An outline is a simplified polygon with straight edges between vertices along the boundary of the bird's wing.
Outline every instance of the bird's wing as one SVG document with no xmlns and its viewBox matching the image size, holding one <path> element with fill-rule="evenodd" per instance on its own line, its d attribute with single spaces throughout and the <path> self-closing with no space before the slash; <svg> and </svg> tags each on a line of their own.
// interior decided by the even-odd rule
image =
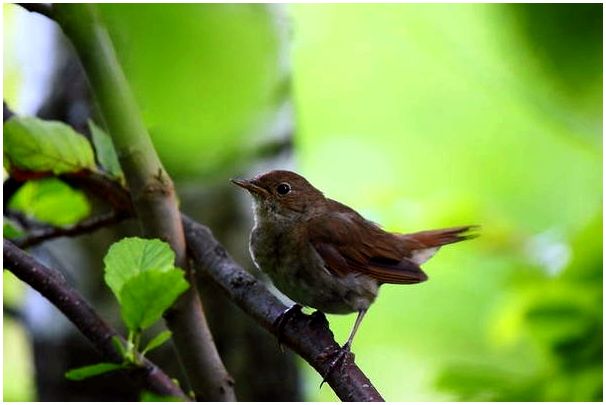
<svg viewBox="0 0 606 405">
<path fill-rule="evenodd" d="M 338 203 L 332 202 L 339 205 L 338 215 L 333 211 L 329 218 L 323 215 L 316 217 L 308 222 L 307 230 L 309 239 L 312 245 L 323 260 L 327 269 L 333 274 L 339 277 L 345 276 L 353 272 L 367 275 L 382 283 L 405 284 L 413 284 L 427 280 L 427 276 L 418 265 L 406 257 L 407 253 L 402 250 L 402 245 L 397 236 L 384 231 L 377 226 L 365 220 L 354 211 Z"/>
</svg>

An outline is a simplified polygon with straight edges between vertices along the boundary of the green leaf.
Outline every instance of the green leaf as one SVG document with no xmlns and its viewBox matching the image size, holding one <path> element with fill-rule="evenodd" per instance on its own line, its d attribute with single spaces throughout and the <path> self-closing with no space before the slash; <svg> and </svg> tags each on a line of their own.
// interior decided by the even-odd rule
<svg viewBox="0 0 606 405">
<path fill-rule="evenodd" d="M 126 353 L 127 353 L 127 349 L 124 346 L 120 338 L 116 335 L 112 337 L 112 343 L 113 345 L 123 358 L 124 358 Z"/>
<path fill-rule="evenodd" d="M 164 343 L 171 338 L 172 334 L 170 331 L 167 330 L 162 332 L 157 335 L 151 340 L 148 343 L 141 353 L 144 355 L 148 352 L 160 346 Z"/>
<path fill-rule="evenodd" d="M 4 306 L 11 306 L 15 308 L 20 308 L 24 303 L 25 296 L 27 291 L 24 283 L 14 275 L 14 274 L 7 270 L 8 271 L 3 271 L 2 283 L 3 297 L 3 302 Z"/>
<path fill-rule="evenodd" d="M 25 233 L 19 224 L 9 218 L 4 217 L 3 228 L 3 237 L 10 239 L 14 239 L 23 236 Z"/>
<path fill-rule="evenodd" d="M 100 363 L 92 365 L 86 366 L 79 368 L 70 370 L 65 373 L 65 377 L 70 380 L 78 381 L 81 380 L 120 369 L 125 368 L 125 366 L 121 364 L 111 363 Z"/>
<path fill-rule="evenodd" d="M 133 237 L 131 238 L 125 238 L 111 246 L 107 254 L 104 259 L 105 267 L 105 282 L 112 290 L 119 301 L 121 301 L 120 292 L 125 282 L 140 273 L 153 269 L 159 271 L 168 271 L 174 268 L 175 255 L 168 244 L 157 239 L 145 239 Z"/>
<path fill-rule="evenodd" d="M 21 169 L 42 172 L 50 171 L 56 174 L 75 172 L 85 169 L 96 170 L 92 147 L 87 139 L 76 132 L 70 127 L 62 123 L 53 121 L 45 121 L 31 117 L 13 117 L 4 124 L 4 158 L 10 165 Z"/>
<path fill-rule="evenodd" d="M 91 208 L 85 194 L 80 191 L 75 190 L 60 180 L 53 178 L 45 178 L 47 179 L 33 180 L 29 181 L 19 189 L 9 202 L 8 206 L 12 209 L 20 211 L 29 216 L 41 221 L 57 226 L 62 226 L 74 224 L 87 217 L 90 213 Z"/>
<path fill-rule="evenodd" d="M 173 396 L 167 396 L 161 395 L 145 390 L 141 393 L 140 401 L 143 402 L 179 402 L 183 401 L 183 399 Z"/>
<path fill-rule="evenodd" d="M 110 136 L 93 122 L 90 119 L 88 122 L 91 133 L 92 139 L 95 149 L 97 158 L 101 166 L 113 177 L 123 180 L 124 176 L 112 141 Z"/>
<path fill-rule="evenodd" d="M 159 320 L 165 310 L 169 308 L 176 299 L 188 288 L 189 284 L 185 279 L 183 270 L 173 268 L 168 271 L 159 270 L 155 269 L 142 272 L 131 278 L 125 283 L 120 291 L 122 318 L 129 329 L 136 331 L 146 329 L 158 320 Z"/>
</svg>

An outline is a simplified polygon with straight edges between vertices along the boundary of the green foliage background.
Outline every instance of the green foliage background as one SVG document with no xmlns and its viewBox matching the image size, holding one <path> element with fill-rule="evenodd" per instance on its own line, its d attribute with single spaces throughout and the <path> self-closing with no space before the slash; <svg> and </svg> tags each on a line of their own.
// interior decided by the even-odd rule
<svg viewBox="0 0 606 405">
<path fill-rule="evenodd" d="M 176 181 L 225 180 L 246 167 L 253 151 L 267 138 L 268 119 L 284 95 L 289 63 L 296 126 L 295 155 L 298 170 L 329 196 L 342 201 L 391 230 L 408 231 L 470 223 L 482 224 L 482 238 L 444 249 L 425 266 L 431 281 L 415 286 L 385 286 L 359 332 L 354 347 L 358 363 L 388 400 L 516 400 L 533 401 L 602 400 L 602 5 L 401 4 L 227 5 L 104 5 L 100 8 L 161 157 Z M 317 389 L 321 377 L 306 367 L 306 394 L 312 400 L 336 400 L 329 388 Z M 16 111 L 20 74 L 11 64 L 5 66 L 5 98 Z M 344 341 L 355 317 L 332 315 L 329 319 L 339 341 Z M 5 49 L 16 39 L 6 32 Z"/>
<path fill-rule="evenodd" d="M 415 287 L 385 286 L 356 340 L 357 359 L 389 400 L 598 400 L 602 394 L 602 311 L 601 206 L 602 51 L 600 6 L 524 5 L 388 5 L 295 5 L 294 86 L 298 128 L 297 143 L 302 170 L 315 185 L 393 230 L 412 230 L 477 222 L 483 226 L 481 239 L 444 249 L 426 267 L 431 281 Z M 344 339 L 352 320 L 334 317 Z M 333 399 L 325 390 L 319 398 Z M 593 255 L 584 250 L 593 245 Z"/>
</svg>

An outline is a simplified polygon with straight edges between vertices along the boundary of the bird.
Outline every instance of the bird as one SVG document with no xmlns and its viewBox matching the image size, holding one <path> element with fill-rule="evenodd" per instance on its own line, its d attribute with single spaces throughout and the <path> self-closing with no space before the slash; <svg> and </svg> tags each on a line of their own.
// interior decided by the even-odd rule
<svg viewBox="0 0 606 405">
<path fill-rule="evenodd" d="M 396 233 L 386 231 L 348 206 L 327 197 L 302 176 L 294 172 L 285 170 L 273 170 L 250 179 L 231 179 L 232 183 L 248 191 L 253 198 L 254 226 L 250 235 L 249 249 L 254 263 L 263 272 L 268 275 L 275 287 L 296 303 L 278 318 L 278 325 L 285 321 L 291 311 L 310 307 L 327 314 L 341 314 L 358 313 L 347 340 L 335 356 L 324 377 L 324 381 L 345 355 L 351 352 L 353 340 L 364 317 L 378 295 L 379 287 L 383 284 L 414 284 L 426 281 L 428 277 L 420 266 L 432 257 L 442 246 L 476 238 L 476 225 L 462 226 L 411 233 Z"/>
</svg>

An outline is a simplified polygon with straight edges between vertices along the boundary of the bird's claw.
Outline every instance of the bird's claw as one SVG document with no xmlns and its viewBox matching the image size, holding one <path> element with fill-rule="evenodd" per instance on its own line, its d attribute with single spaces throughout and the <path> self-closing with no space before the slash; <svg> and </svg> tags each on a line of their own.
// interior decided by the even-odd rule
<svg viewBox="0 0 606 405">
<path fill-rule="evenodd" d="M 296 312 L 301 313 L 302 306 L 298 304 L 294 304 L 294 305 L 288 308 L 281 313 L 274 321 L 272 325 L 276 333 L 277 338 L 279 347 L 282 352 L 284 351 L 282 343 L 283 343 L 282 336 L 283 338 L 283 330 L 286 323 L 294 314 Z"/>
<path fill-rule="evenodd" d="M 320 354 L 319 358 L 324 361 L 330 358 L 332 359 L 328 367 L 326 372 L 323 377 L 320 387 L 320 389 L 333 372 L 338 366 L 342 367 L 344 363 L 345 358 L 349 355 L 353 357 L 353 353 L 351 351 L 349 342 L 342 347 L 338 349 L 330 349 Z"/>
</svg>

